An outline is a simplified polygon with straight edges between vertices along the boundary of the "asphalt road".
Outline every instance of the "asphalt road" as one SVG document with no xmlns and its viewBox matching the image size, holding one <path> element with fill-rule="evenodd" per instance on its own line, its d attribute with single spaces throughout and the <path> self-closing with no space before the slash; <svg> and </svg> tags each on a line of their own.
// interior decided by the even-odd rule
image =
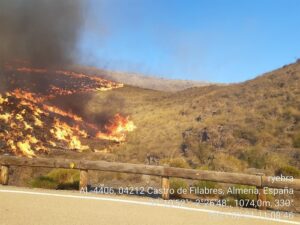
<svg viewBox="0 0 300 225">
<path fill-rule="evenodd" d="M 171 225 L 194 225 L 198 224 L 205 225 L 250 225 L 254 224 L 259 225 L 300 224 L 300 216 L 296 215 L 291 219 L 281 218 L 281 221 L 270 221 L 269 217 L 262 219 L 261 211 L 253 210 L 211 206 L 200 206 L 193 203 L 175 204 L 172 202 L 168 202 L 146 198 L 140 198 L 136 197 L 103 195 L 81 194 L 77 192 L 65 191 L 53 191 L 38 189 L 19 188 L 0 185 L 0 224 L 5 225 L 103 225 Z M 249 214 L 245 217 L 239 215 Z M 273 212 L 267 212 L 268 215 Z"/>
</svg>

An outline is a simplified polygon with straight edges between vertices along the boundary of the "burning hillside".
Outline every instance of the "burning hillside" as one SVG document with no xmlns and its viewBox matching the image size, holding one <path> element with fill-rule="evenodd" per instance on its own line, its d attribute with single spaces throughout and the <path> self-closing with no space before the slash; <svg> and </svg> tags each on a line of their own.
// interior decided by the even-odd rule
<svg viewBox="0 0 300 225">
<path fill-rule="evenodd" d="M 0 122 L 1 130 L 0 134 L 1 140 L 1 148 L 10 153 L 31 157 L 35 156 L 38 153 L 45 153 L 49 151 L 49 147 L 54 147 L 59 146 L 64 148 L 80 150 L 80 151 L 84 150 L 87 146 L 82 146 L 78 136 L 84 136 L 84 133 L 80 130 L 70 126 L 56 118 L 49 116 L 49 112 L 44 111 L 40 106 L 25 98 L 20 98 L 14 91 L 0 96 Z"/>
<path fill-rule="evenodd" d="M 2 149 L 7 153 L 29 157 L 33 157 L 40 153 L 47 153 L 52 148 L 75 150 L 81 152 L 90 147 L 82 144 L 81 140 L 89 138 L 109 140 L 116 142 L 122 142 L 126 140 L 126 133 L 135 130 L 133 122 L 127 117 L 123 117 L 121 114 L 111 115 L 111 120 L 107 121 L 107 125 L 103 127 L 85 121 L 85 119 L 71 111 L 62 110 L 58 105 L 53 105 L 49 100 L 63 96 L 96 91 L 106 91 L 121 87 L 124 85 L 93 76 L 64 70 L 50 70 L 38 68 L 22 67 L 14 67 L 6 64 L 5 72 L 8 76 L 4 76 L 7 89 L 5 93 L 0 95 L 0 135 L 1 139 L 0 144 Z M 51 75 L 51 79 L 47 80 L 48 75 Z"/>
<path fill-rule="evenodd" d="M 69 95 L 77 93 L 93 91 L 97 90 L 102 91 L 112 90 L 113 89 L 123 87 L 123 84 L 109 81 L 98 77 L 70 71 L 57 69 L 33 68 L 27 67 L 26 62 L 22 62 L 23 66 L 16 66 L 8 64 L 5 65 L 5 72 L 6 76 L 2 78 L 8 90 L 14 90 L 16 87 L 20 87 L 24 88 L 28 91 L 36 93 L 40 95 L 44 95 L 44 100 L 48 100 L 57 96 L 62 95 Z"/>
<path fill-rule="evenodd" d="M 95 120 L 84 114 L 86 109 L 84 103 L 88 101 L 93 92 L 110 90 L 123 87 L 123 84 L 110 81 L 102 78 L 68 70 L 66 66 L 75 64 L 77 44 L 84 24 L 85 2 L 77 0 L 52 1 L 42 0 L 30 0 L 26 1 L 1 1 L 0 28 L 1 32 L 0 39 L 1 44 L 0 57 L 0 150 L 12 154 L 33 157 L 39 153 L 47 153 L 51 147 L 81 151 L 89 148 L 82 143 L 83 139 L 95 139 L 100 143 L 100 139 L 111 140 L 115 142 L 125 141 L 126 132 L 134 130 L 134 124 L 126 117 L 121 116 L 120 111 L 107 111 L 107 116 L 95 115 Z M 76 102 L 75 97 L 81 96 L 81 101 Z"/>
</svg>

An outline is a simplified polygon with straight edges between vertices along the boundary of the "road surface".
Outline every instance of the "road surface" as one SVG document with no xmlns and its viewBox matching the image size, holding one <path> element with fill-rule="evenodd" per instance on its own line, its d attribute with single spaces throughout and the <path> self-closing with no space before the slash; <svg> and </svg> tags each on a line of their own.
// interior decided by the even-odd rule
<svg viewBox="0 0 300 225">
<path fill-rule="evenodd" d="M 185 203 L 181 204 L 148 198 L 144 198 L 123 196 L 87 194 L 71 191 L 60 191 L 37 189 L 18 188 L 14 187 L 0 185 L 0 224 L 5 225 L 106 225 L 195 225 L 199 224 L 204 225 L 230 225 L 234 224 L 239 225 L 265 225 L 300 224 L 300 215 L 295 215 L 292 219 L 282 218 L 278 220 L 271 219 L 270 215 L 267 217 L 262 217 L 265 212 L 255 210 L 221 207 L 197 205 L 193 203 Z M 267 212 L 268 215 L 273 212 Z"/>
</svg>

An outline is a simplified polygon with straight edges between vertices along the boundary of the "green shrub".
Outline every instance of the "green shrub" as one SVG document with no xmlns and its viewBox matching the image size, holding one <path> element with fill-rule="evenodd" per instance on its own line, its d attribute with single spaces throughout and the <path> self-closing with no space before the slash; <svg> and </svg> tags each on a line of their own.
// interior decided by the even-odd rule
<svg viewBox="0 0 300 225">
<path fill-rule="evenodd" d="M 266 155 L 260 147 L 256 146 L 257 147 L 253 147 L 249 148 L 245 151 L 240 153 L 239 158 L 240 159 L 245 161 L 250 165 L 248 166 L 260 169 L 261 169 L 265 167 L 267 159 L 265 158 L 267 157 Z"/>
<path fill-rule="evenodd" d="M 195 183 L 194 182 L 193 186 L 200 189 L 205 189 L 203 188 L 211 189 L 215 189 L 219 188 L 219 184 L 215 182 L 209 181 L 199 181 Z"/>
<path fill-rule="evenodd" d="M 218 187 L 219 186 L 216 182 L 208 181 L 199 181 L 195 183 L 194 186 L 200 188 L 205 188 L 205 187 L 210 189 L 214 189 Z"/>
<path fill-rule="evenodd" d="M 208 160 L 207 159 L 211 153 L 212 151 L 212 150 L 211 146 L 205 143 L 199 143 L 198 147 L 198 151 L 196 151 L 196 155 L 201 162 L 204 163 Z"/>
<path fill-rule="evenodd" d="M 300 148 L 300 133 L 296 134 L 293 138 L 293 146 L 296 148 Z"/>
<path fill-rule="evenodd" d="M 288 108 L 285 110 L 284 109 L 284 114 L 283 114 L 286 118 L 287 120 L 294 119 L 295 119 L 296 122 L 299 122 L 300 120 L 300 112 L 299 110 L 295 108 L 290 107 Z"/>
<path fill-rule="evenodd" d="M 80 174 L 78 170 L 64 169 L 55 169 L 53 170 L 47 174 L 47 177 L 49 177 L 58 182 L 59 183 L 72 183 L 76 181 L 79 181 L 80 177 Z"/>
<path fill-rule="evenodd" d="M 184 158 L 180 157 L 177 158 L 169 159 L 167 159 L 161 160 L 162 165 L 163 164 L 167 164 L 172 167 L 185 168 L 190 168 L 189 164 L 188 164 Z"/>
<path fill-rule="evenodd" d="M 79 185 L 80 175 L 79 176 L 79 171 L 75 170 L 65 169 L 55 169 L 51 171 L 45 176 L 40 176 L 30 181 L 29 182 L 30 185 L 35 188 L 56 189 L 78 189 Z"/>
<path fill-rule="evenodd" d="M 235 130 L 234 132 L 234 136 L 247 140 L 251 145 L 255 145 L 258 141 L 258 139 L 257 132 L 254 130 L 252 130 L 248 128 L 242 128 L 238 130 Z"/>
<path fill-rule="evenodd" d="M 282 167 L 277 170 L 276 173 L 277 176 L 283 175 L 284 176 L 293 176 L 295 178 L 300 178 L 300 170 L 298 168 L 291 166 L 284 166 L 286 167 Z"/>
<path fill-rule="evenodd" d="M 171 178 L 170 181 L 170 189 L 173 189 L 174 190 L 174 194 L 171 195 L 174 197 L 180 197 L 180 195 L 178 195 L 178 190 L 181 189 L 188 189 L 189 186 L 185 180 L 176 178 Z"/>
<path fill-rule="evenodd" d="M 207 165 L 201 165 L 203 166 L 199 166 L 194 169 L 203 170 L 209 170 L 209 166 Z"/>
<path fill-rule="evenodd" d="M 53 179 L 46 176 L 41 176 L 39 177 L 38 177 L 30 181 L 29 184 L 32 186 L 30 187 L 37 188 L 52 189 L 56 189 L 58 184 L 57 183 L 57 182 L 53 180 Z"/>
<path fill-rule="evenodd" d="M 271 154 L 269 154 L 264 157 L 265 159 L 265 168 L 271 170 L 271 171 L 275 171 L 280 168 L 285 166 L 288 165 L 289 161 L 287 158 L 283 157 L 283 155 L 275 153 Z"/>
<path fill-rule="evenodd" d="M 209 165 L 211 170 L 223 171 L 228 172 L 237 172 L 241 171 L 246 167 L 246 163 L 239 159 L 231 155 L 226 154 L 222 153 L 217 153 L 219 154 L 215 154 L 214 159 Z"/>
</svg>

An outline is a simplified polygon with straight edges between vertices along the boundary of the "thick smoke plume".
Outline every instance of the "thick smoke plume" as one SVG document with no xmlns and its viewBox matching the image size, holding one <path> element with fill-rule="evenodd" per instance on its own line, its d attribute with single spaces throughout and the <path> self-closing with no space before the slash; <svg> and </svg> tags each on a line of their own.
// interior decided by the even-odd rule
<svg viewBox="0 0 300 225">
<path fill-rule="evenodd" d="M 0 0 L 0 56 L 1 64 L 15 59 L 28 61 L 31 65 L 40 66 L 54 66 L 67 64 L 71 62 L 76 49 L 76 45 L 83 23 L 84 15 L 83 17 L 84 8 L 83 3 L 86 1 L 74 0 Z"/>
</svg>

